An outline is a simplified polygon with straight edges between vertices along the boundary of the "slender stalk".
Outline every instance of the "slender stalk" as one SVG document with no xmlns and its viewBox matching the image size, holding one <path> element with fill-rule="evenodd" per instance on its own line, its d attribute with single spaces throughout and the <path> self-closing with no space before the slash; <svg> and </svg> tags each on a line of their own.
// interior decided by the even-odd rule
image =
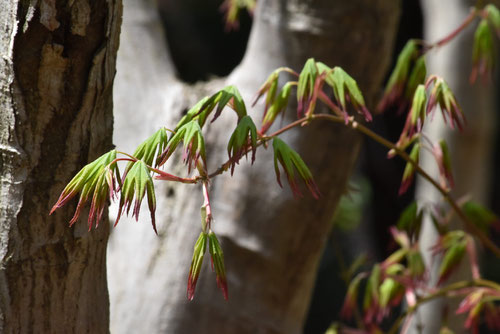
<svg viewBox="0 0 500 334">
<path fill-rule="evenodd" d="M 424 51 L 427 51 L 435 47 L 440 47 L 446 44 L 452 40 L 466 28 L 472 23 L 478 12 L 478 8 L 472 8 L 469 14 L 459 26 L 449 34 L 441 39 L 426 47 Z"/>
</svg>

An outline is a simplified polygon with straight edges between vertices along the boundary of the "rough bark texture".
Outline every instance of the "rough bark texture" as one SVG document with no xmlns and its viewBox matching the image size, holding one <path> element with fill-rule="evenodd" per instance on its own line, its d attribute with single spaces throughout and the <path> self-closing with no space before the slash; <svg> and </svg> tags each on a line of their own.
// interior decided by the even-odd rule
<svg viewBox="0 0 500 334">
<path fill-rule="evenodd" d="M 195 300 L 189 303 L 186 298 L 186 284 L 193 246 L 200 229 L 199 209 L 203 200 L 198 186 L 163 184 L 158 187 L 157 196 L 161 198 L 158 208 L 159 237 L 154 236 L 145 213 L 142 224 L 123 221 L 111 237 L 109 251 L 109 273 L 111 304 L 111 328 L 113 332 L 216 333 L 300 333 L 306 313 L 318 261 L 330 227 L 329 222 L 337 201 L 344 190 L 357 153 L 360 137 L 342 126 L 319 124 L 284 136 L 285 140 L 300 152 L 311 168 L 322 193 L 321 201 L 313 201 L 308 194 L 300 202 L 293 199 L 288 189 L 281 190 L 276 183 L 272 165 L 272 151 L 259 150 L 254 166 L 244 163 L 237 167 L 233 179 L 226 175 L 213 180 L 211 190 L 215 220 L 213 227 L 222 243 L 227 266 L 230 300 L 225 302 L 215 285 L 215 278 L 206 262 L 198 285 Z M 116 144 L 130 150 L 160 125 L 172 126 L 195 100 L 227 83 L 236 84 L 248 102 L 272 70 L 285 64 L 299 71 L 308 57 L 314 57 L 330 65 L 340 65 L 357 79 L 367 98 L 371 101 L 383 78 L 392 48 L 399 7 L 399 1 L 368 1 L 356 0 L 347 2 L 315 1 L 282 1 L 260 0 L 253 29 L 245 59 L 229 78 L 193 87 L 183 87 L 167 73 L 171 70 L 164 48 L 159 46 L 162 36 L 155 21 L 158 17 L 151 9 L 151 1 L 125 3 L 123 36 L 150 36 L 136 42 L 136 49 L 122 47 L 118 61 L 118 81 L 129 86 L 116 87 L 117 113 Z M 236 120 L 228 113 L 210 127 L 206 135 L 210 170 L 227 159 L 226 144 Z M 130 61 L 138 50 L 152 50 L 156 52 L 154 56 L 144 53 L 141 68 L 130 69 Z M 138 131 L 132 136 L 127 121 L 138 109 L 147 125 L 132 124 Z M 139 97 L 135 85 L 147 87 L 149 102 Z M 159 70 L 146 77 L 142 73 L 151 69 L 151 62 L 157 62 Z M 182 175 L 185 169 L 174 163 L 168 169 Z M 262 105 L 255 107 L 255 120 L 261 120 Z M 131 8 L 142 12 L 128 13 Z"/>
<path fill-rule="evenodd" d="M 0 315 L 0 333 L 104 333 L 109 331 L 109 306 L 106 282 L 106 245 L 109 229 L 106 223 L 88 234 L 84 216 L 72 229 L 67 226 L 75 208 L 75 201 L 49 217 L 48 213 L 65 185 L 83 165 L 111 148 L 112 124 L 112 90 L 121 19 L 121 0 L 78 0 L 68 1 L 43 0 L 39 1 L 3 1 L 0 5 L 0 111 Z"/>
<path fill-rule="evenodd" d="M 463 133 L 451 130 L 444 123 L 438 113 L 436 119 L 426 127 L 425 132 L 432 140 L 445 139 L 449 145 L 455 183 L 453 194 L 456 199 L 469 194 L 472 199 L 486 205 L 490 186 L 494 136 L 495 117 L 496 111 L 494 105 L 494 86 L 478 82 L 474 85 L 469 84 L 473 36 L 475 24 L 449 44 L 427 56 L 428 73 L 440 75 L 448 82 L 467 118 L 467 123 Z M 425 40 L 435 41 L 447 35 L 462 23 L 474 2 L 469 0 L 445 0 L 441 1 L 423 0 L 422 5 L 425 18 Z M 462 332 L 465 315 L 459 318 L 454 314 L 460 298 L 435 301 L 424 305 L 414 323 L 414 333 L 437 333 L 443 324 L 443 318 L 447 315 L 455 319 L 446 321 L 451 330 Z M 439 261 L 432 259 L 431 247 L 435 244 L 438 236 L 429 217 L 424 222 L 421 239 L 421 247 L 427 264 L 434 264 L 430 285 L 434 286 L 437 279 Z M 441 195 L 425 180 L 419 179 L 417 185 L 417 199 L 424 204 L 440 201 Z M 437 178 L 439 174 L 434 158 L 425 151 L 420 160 L 422 167 Z M 449 282 L 471 278 L 469 262 L 465 261 L 460 269 L 450 277 Z M 460 221 L 454 221 L 456 228 L 464 228 Z M 441 19 L 446 16 L 446 20 Z"/>
</svg>

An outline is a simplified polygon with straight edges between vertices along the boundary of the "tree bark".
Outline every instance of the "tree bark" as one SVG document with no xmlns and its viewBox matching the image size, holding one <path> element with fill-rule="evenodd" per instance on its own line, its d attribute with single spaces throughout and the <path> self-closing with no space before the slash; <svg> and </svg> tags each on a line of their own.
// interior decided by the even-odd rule
<svg viewBox="0 0 500 334">
<path fill-rule="evenodd" d="M 330 227 L 330 219 L 339 198 L 343 193 L 358 150 L 360 139 L 354 132 L 340 125 L 315 124 L 284 136 L 285 140 L 299 151 L 311 169 L 322 193 L 321 199 L 315 202 L 307 193 L 302 200 L 294 200 L 288 189 L 282 190 L 276 183 L 272 165 L 272 150 L 259 150 L 254 166 L 241 162 L 232 178 L 225 174 L 212 180 L 211 195 L 215 221 L 213 225 L 224 250 L 229 284 L 229 301 L 225 302 L 215 286 L 215 275 L 204 265 L 193 303 L 186 300 L 186 284 L 194 243 L 200 231 L 199 208 L 203 201 L 199 187 L 166 183 L 157 186 L 157 195 L 160 199 L 157 215 L 159 237 L 155 236 L 148 223 L 137 224 L 123 221 L 112 236 L 108 254 L 111 303 L 111 328 L 113 332 L 216 333 L 297 333 L 301 332 L 320 255 Z M 175 124 L 185 108 L 189 108 L 198 99 L 229 83 L 238 85 L 249 107 L 250 99 L 271 71 L 280 66 L 289 66 L 299 71 L 308 57 L 314 57 L 332 66 L 339 65 L 356 78 L 368 101 L 372 101 L 386 71 L 392 47 L 399 9 L 399 1 L 348 1 L 332 5 L 330 1 L 282 1 L 260 0 L 258 6 L 253 29 L 245 59 L 229 78 L 191 87 L 183 86 L 170 75 L 171 67 L 162 63 L 169 60 L 164 47 L 158 48 L 162 35 L 156 30 L 157 22 L 149 1 L 134 4 L 142 13 L 128 14 L 125 4 L 123 36 L 138 34 L 150 36 L 136 43 L 138 50 L 154 48 L 161 56 L 146 55 L 141 67 L 147 71 L 153 61 L 160 69 L 146 78 L 139 68 L 120 74 L 120 68 L 130 68 L 130 61 L 137 50 L 122 48 L 119 54 L 118 76 L 131 85 L 114 90 L 118 101 L 122 101 L 117 115 L 123 128 L 116 128 L 116 142 L 120 148 L 122 140 L 127 148 L 131 148 L 131 137 L 126 120 L 137 110 L 141 110 L 141 120 L 149 125 L 133 125 L 141 129 L 134 136 L 135 146 L 155 128 Z M 210 171 L 227 159 L 226 142 L 236 124 L 234 117 L 224 114 L 210 127 L 205 136 Z M 127 95 L 136 85 L 146 85 L 150 101 Z M 167 169 L 178 175 L 185 173 L 182 166 L 173 164 Z M 256 122 L 260 120 L 262 109 L 260 105 L 251 112 Z M 149 110 L 141 107 L 150 104 L 155 106 Z M 289 118 L 293 118 L 294 111 L 289 110 Z"/>
<path fill-rule="evenodd" d="M 121 20 L 121 0 L 20 1 L 3 1 L 0 5 L 0 111 L 0 333 L 105 333 L 109 331 L 109 305 L 106 278 L 106 247 L 109 231 L 107 224 L 102 224 L 97 230 L 87 233 L 86 211 L 72 229 L 67 226 L 76 205 L 76 200 L 49 217 L 49 212 L 63 188 L 81 167 L 112 147 L 112 91 Z"/>
</svg>

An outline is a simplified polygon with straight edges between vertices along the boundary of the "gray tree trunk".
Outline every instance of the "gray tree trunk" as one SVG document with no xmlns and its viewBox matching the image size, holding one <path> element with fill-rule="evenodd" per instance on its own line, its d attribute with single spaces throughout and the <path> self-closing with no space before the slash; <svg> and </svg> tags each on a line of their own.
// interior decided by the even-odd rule
<svg viewBox="0 0 500 334">
<path fill-rule="evenodd" d="M 121 19 L 121 0 L 25 1 L 11 0 L 0 3 L 0 154 L 0 333 L 105 333 L 109 331 L 109 306 L 106 282 L 106 244 L 110 228 L 105 224 L 88 234 L 85 214 L 71 229 L 68 225 L 76 205 L 76 201 L 49 217 L 48 213 L 65 185 L 83 165 L 111 148 L 112 124 L 112 90 Z"/>
<path fill-rule="evenodd" d="M 159 185 L 156 195 L 160 198 L 157 215 L 159 237 L 155 236 L 145 213 L 139 223 L 123 220 L 112 235 L 108 251 L 112 332 L 179 333 L 300 333 L 308 306 L 317 266 L 330 226 L 330 219 L 339 198 L 345 190 L 347 180 L 357 154 L 360 138 L 342 126 L 316 124 L 286 135 L 285 140 L 300 152 L 311 168 L 322 193 L 321 199 L 317 202 L 307 195 L 299 201 L 293 199 L 288 189 L 281 190 L 275 181 L 271 150 L 259 150 L 254 166 L 244 163 L 237 167 L 233 178 L 226 175 L 212 179 L 211 195 L 215 220 L 213 228 L 221 241 L 225 255 L 229 288 L 229 301 L 225 303 L 215 284 L 215 276 L 205 262 L 194 302 L 187 302 L 186 285 L 193 246 L 200 231 L 199 207 L 203 204 L 199 187 L 169 183 Z M 356 0 L 344 2 L 259 0 L 254 25 L 246 55 L 241 65 L 227 78 L 192 87 L 184 86 L 173 78 L 172 69 L 152 1 L 130 1 L 125 6 L 122 47 L 118 59 L 118 84 L 115 88 L 116 112 L 116 144 L 130 151 L 159 126 L 172 127 L 181 116 L 182 111 L 202 97 L 229 83 L 238 85 L 247 103 L 272 70 L 280 66 L 289 66 L 299 71 L 309 56 L 333 66 L 340 65 L 357 79 L 368 100 L 372 101 L 386 71 L 392 48 L 399 10 L 399 1 Z M 206 138 L 210 171 L 227 159 L 226 142 L 236 122 L 232 115 L 224 115 L 207 131 Z M 179 175 L 185 175 L 184 168 L 177 163 L 166 168 Z M 262 109 L 261 104 L 250 113 L 260 122 Z M 290 119 L 296 113 L 290 109 Z"/>
</svg>

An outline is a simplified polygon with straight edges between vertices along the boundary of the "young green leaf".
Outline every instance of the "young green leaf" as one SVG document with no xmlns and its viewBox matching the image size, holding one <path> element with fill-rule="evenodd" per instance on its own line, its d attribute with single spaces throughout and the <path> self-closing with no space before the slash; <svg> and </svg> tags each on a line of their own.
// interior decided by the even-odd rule
<svg viewBox="0 0 500 334">
<path fill-rule="evenodd" d="M 318 77 L 318 71 L 315 60 L 313 58 L 309 58 L 306 62 L 299 76 L 297 91 L 297 102 L 298 100 L 297 114 L 299 118 L 302 117 L 305 111 L 309 109 L 309 105 L 312 101 L 312 97 L 317 75 Z"/>
<path fill-rule="evenodd" d="M 224 256 L 218 240 L 215 234 L 211 230 L 208 235 L 209 245 L 209 250 L 211 257 L 212 269 L 215 269 L 217 285 L 222 292 L 225 300 L 228 300 L 228 293 L 226 273 L 225 269 L 224 260 Z"/>
<path fill-rule="evenodd" d="M 366 285 L 365 292 L 363 300 L 363 309 L 365 312 L 365 321 L 370 322 L 378 311 L 379 307 L 379 302 L 380 298 L 379 289 L 382 272 L 379 264 L 375 264 L 369 277 Z"/>
<path fill-rule="evenodd" d="M 197 160 L 201 158 L 203 162 L 204 166 L 206 166 L 206 157 L 204 140 L 198 120 L 192 118 L 192 120 L 180 127 L 172 138 L 168 142 L 166 147 L 161 156 L 160 166 L 166 162 L 173 153 L 181 141 L 184 143 L 184 149 L 183 160 L 188 166 L 188 171 L 190 172 L 193 165 L 196 165 Z"/>
<path fill-rule="evenodd" d="M 355 80 L 340 67 L 335 67 L 331 73 L 330 71 L 326 78 L 326 83 L 332 87 L 335 98 L 343 110 L 345 115 L 347 115 L 346 106 L 346 99 L 348 99 L 356 111 L 364 116 L 366 121 L 372 121 L 372 116 L 366 107 L 364 98 Z"/>
<path fill-rule="evenodd" d="M 427 70 L 426 72 L 425 56 L 420 56 L 415 62 L 407 83 L 404 96 L 406 100 L 410 101 L 414 95 L 415 92 L 418 86 L 425 83 L 425 81 Z"/>
<path fill-rule="evenodd" d="M 195 244 L 194 249 L 193 256 L 190 268 L 188 279 L 187 292 L 187 296 L 188 300 L 193 300 L 195 292 L 196 285 L 200 274 L 201 268 L 206 250 L 206 248 L 208 237 L 208 233 L 201 232 Z"/>
<path fill-rule="evenodd" d="M 158 166 L 160 162 L 159 157 L 166 147 L 168 141 L 168 137 L 165 128 L 161 128 L 137 147 L 133 154 L 134 157 L 139 160 L 143 160 L 147 165 L 152 166 L 154 161 L 154 167 Z M 129 162 L 125 170 L 125 175 L 133 165 L 133 162 Z"/>
<path fill-rule="evenodd" d="M 467 239 L 465 233 L 462 231 L 451 231 L 440 237 L 437 243 L 433 248 L 433 252 L 436 254 L 444 254 L 439 269 L 439 274 L 438 285 L 444 282 L 458 266 L 466 253 Z"/>
<path fill-rule="evenodd" d="M 500 39 L 500 12 L 498 8 L 494 5 L 492 4 L 487 4 L 484 9 L 487 14 L 487 18 L 490 23 L 495 29 L 498 36 Z"/>
<path fill-rule="evenodd" d="M 377 111 L 384 111 L 390 106 L 397 104 L 403 96 L 405 91 L 405 87 L 414 61 L 418 56 L 419 52 L 417 44 L 414 40 L 409 40 L 399 55 L 394 69 L 387 83 L 382 100 L 379 103 L 377 107 Z"/>
<path fill-rule="evenodd" d="M 410 205 L 407 206 L 401 214 L 397 224 L 398 229 L 403 230 L 407 232 L 410 238 L 419 236 L 423 215 L 421 210 L 419 213 L 417 204 L 414 200 Z"/>
<path fill-rule="evenodd" d="M 283 168 L 287 177 L 291 189 L 295 197 L 299 197 L 302 195 L 296 183 L 294 170 L 298 171 L 300 177 L 305 183 L 314 198 L 319 198 L 319 191 L 313 179 L 310 171 L 298 153 L 292 149 L 284 142 L 276 136 L 273 140 L 274 158 L 274 165 L 278 184 L 282 187 L 278 162 L 279 161 Z"/>
<path fill-rule="evenodd" d="M 454 181 L 451 168 L 451 159 L 449 151 L 446 143 L 444 140 L 440 140 L 439 142 L 433 145 L 432 152 L 436 161 L 438 165 L 441 182 L 441 186 L 444 188 L 447 188 L 447 183 L 451 189 L 454 185 Z"/>
<path fill-rule="evenodd" d="M 473 66 L 470 77 L 470 82 L 473 83 L 476 81 L 478 75 L 480 75 L 485 79 L 489 79 L 495 65 L 496 56 L 494 46 L 492 33 L 487 20 L 483 19 L 479 24 L 475 32 L 472 58 Z"/>
<path fill-rule="evenodd" d="M 291 93 L 291 89 L 293 85 L 288 81 L 283 87 L 277 97 L 273 102 L 270 107 L 264 115 L 260 132 L 265 133 L 271 126 L 274 122 L 276 118 L 279 114 L 284 112 L 288 104 L 289 98 Z"/>
<path fill-rule="evenodd" d="M 231 136 L 227 147 L 229 159 L 231 160 L 231 175 L 233 174 L 235 166 L 244 154 L 246 155 L 248 151 L 248 147 L 250 146 L 252 151 L 252 165 L 255 160 L 255 155 L 257 147 L 257 132 L 256 127 L 250 116 L 246 115 L 238 123 L 236 128 Z"/>
<path fill-rule="evenodd" d="M 83 206 L 92 195 L 92 201 L 88 219 L 89 231 L 95 222 L 96 228 L 102 216 L 108 195 L 111 199 L 116 191 L 115 184 L 116 177 L 115 175 L 118 171 L 115 160 L 116 158 L 116 150 L 111 150 L 82 168 L 73 178 L 63 190 L 58 200 L 51 209 L 50 215 L 57 209 L 63 206 L 80 192 L 80 198 L 74 215 L 68 224 L 71 226 L 75 223 L 79 216 Z"/>
<path fill-rule="evenodd" d="M 259 89 L 252 105 L 253 107 L 261 97 L 266 94 L 265 110 L 263 114 L 266 114 L 269 107 L 274 101 L 277 89 L 279 76 L 281 69 L 276 69 L 278 70 L 273 71 Z"/>
<path fill-rule="evenodd" d="M 149 210 L 151 215 L 152 225 L 155 232 L 157 235 L 155 220 L 156 200 L 154 187 L 152 178 L 148 167 L 144 161 L 140 160 L 134 163 L 126 175 L 121 188 L 121 194 L 119 208 L 115 226 L 117 225 L 124 210 L 128 216 L 134 197 L 135 199 L 134 207 L 132 215 L 138 220 L 141 205 L 143 198 L 147 195 Z"/>
<path fill-rule="evenodd" d="M 208 96 L 207 96 L 197 102 L 181 119 L 176 126 L 174 132 L 177 132 L 180 128 L 194 119 L 198 120 L 200 127 L 203 128 L 207 117 L 216 105 L 205 107 L 202 111 L 202 108 L 209 98 Z"/>
<path fill-rule="evenodd" d="M 239 26 L 239 17 L 241 10 L 246 9 L 250 13 L 252 13 L 255 7 L 256 1 L 254 0 L 225 0 L 221 6 L 222 9 L 225 14 L 225 23 L 226 21 L 225 28 L 227 32 L 233 29 L 237 29 Z"/>
<path fill-rule="evenodd" d="M 450 120 L 450 126 L 453 130 L 455 126 L 462 130 L 466 122 L 465 117 L 453 93 L 446 82 L 441 77 L 434 76 L 427 84 L 428 87 L 431 83 L 435 83 L 431 92 L 427 106 L 426 114 L 431 113 L 431 120 L 438 104 L 440 108 L 446 125 L 448 117 Z"/>
<path fill-rule="evenodd" d="M 235 86 L 231 85 L 227 86 L 218 92 L 214 94 L 205 101 L 200 108 L 199 113 L 202 113 L 209 110 L 213 110 L 214 107 L 217 106 L 214 117 L 211 122 L 214 122 L 220 115 L 223 109 L 228 105 L 236 112 L 239 120 L 247 114 L 245 104 L 238 89 Z"/>
<path fill-rule="evenodd" d="M 462 209 L 471 222 L 473 223 L 483 231 L 487 232 L 492 225 L 497 227 L 500 221 L 498 217 L 492 211 L 487 208 L 476 202 L 468 201 L 462 205 Z"/>
<path fill-rule="evenodd" d="M 342 318 L 348 320 L 352 319 L 353 313 L 357 306 L 359 289 L 360 283 L 364 276 L 359 273 L 349 284 L 348 288 L 340 314 Z"/>
<path fill-rule="evenodd" d="M 403 176 L 399 192 L 400 195 L 406 192 L 410 186 L 412 184 L 415 172 L 415 167 L 412 163 L 408 162 L 407 161 L 403 174 Z M 411 151 L 409 156 L 414 162 L 418 164 L 419 159 L 420 145 L 419 143 L 415 143 Z"/>
</svg>

